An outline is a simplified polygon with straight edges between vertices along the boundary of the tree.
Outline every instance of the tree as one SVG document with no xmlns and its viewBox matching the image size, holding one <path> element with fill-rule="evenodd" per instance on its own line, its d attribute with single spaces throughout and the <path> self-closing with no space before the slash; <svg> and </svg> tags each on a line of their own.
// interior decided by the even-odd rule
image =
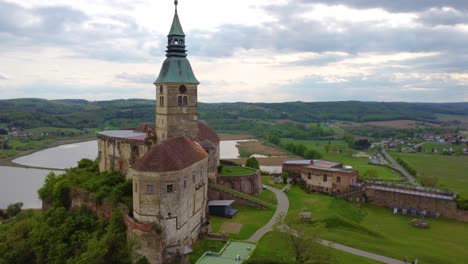
<svg viewBox="0 0 468 264">
<path fill-rule="evenodd" d="M 322 154 L 316 150 L 314 149 L 307 149 L 304 153 L 304 157 L 308 159 L 318 159 L 322 158 Z"/>
<path fill-rule="evenodd" d="M 325 224 L 320 222 L 315 223 L 305 222 L 301 221 L 299 218 L 291 217 L 287 217 L 283 214 L 280 214 L 274 226 L 274 231 L 282 232 L 286 234 L 289 241 L 292 246 L 295 257 L 295 263 L 301 264 L 316 263 L 324 264 L 333 263 L 333 260 L 331 248 L 322 245 L 320 237 L 326 232 Z"/>
<path fill-rule="evenodd" d="M 8 205 L 7 210 L 8 211 L 6 211 L 9 218 L 13 217 L 20 213 L 23 205 L 23 203 L 21 202 L 17 203 L 16 203 Z"/>
<path fill-rule="evenodd" d="M 282 172 L 282 174 L 283 184 L 287 184 L 287 181 L 289 176 L 288 172 Z"/>
<path fill-rule="evenodd" d="M 254 157 L 253 156 L 249 158 L 246 161 L 246 162 L 245 166 L 248 167 L 256 169 L 259 169 L 259 164 L 258 160 Z"/>
<path fill-rule="evenodd" d="M 329 153 L 330 149 L 330 143 L 325 145 L 324 144 L 324 149 L 326 153 Z"/>
</svg>

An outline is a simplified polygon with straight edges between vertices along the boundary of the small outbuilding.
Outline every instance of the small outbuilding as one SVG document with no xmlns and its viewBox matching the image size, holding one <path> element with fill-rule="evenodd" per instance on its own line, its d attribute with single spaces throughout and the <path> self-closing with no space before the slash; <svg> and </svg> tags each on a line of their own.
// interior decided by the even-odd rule
<svg viewBox="0 0 468 264">
<path fill-rule="evenodd" d="M 213 201 L 209 201 L 208 205 L 209 209 L 209 215 L 213 215 L 220 216 L 228 218 L 231 218 L 237 214 L 238 210 L 234 209 L 231 207 L 235 200 L 211 200 Z"/>
</svg>

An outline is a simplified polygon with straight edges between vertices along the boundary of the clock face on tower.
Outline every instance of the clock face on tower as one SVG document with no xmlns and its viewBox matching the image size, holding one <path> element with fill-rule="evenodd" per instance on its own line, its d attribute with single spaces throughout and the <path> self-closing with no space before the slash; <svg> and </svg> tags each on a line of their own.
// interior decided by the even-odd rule
<svg viewBox="0 0 468 264">
<path fill-rule="evenodd" d="M 185 85 L 180 85 L 179 88 L 179 92 L 183 94 L 184 93 L 188 90 L 187 89 Z"/>
</svg>

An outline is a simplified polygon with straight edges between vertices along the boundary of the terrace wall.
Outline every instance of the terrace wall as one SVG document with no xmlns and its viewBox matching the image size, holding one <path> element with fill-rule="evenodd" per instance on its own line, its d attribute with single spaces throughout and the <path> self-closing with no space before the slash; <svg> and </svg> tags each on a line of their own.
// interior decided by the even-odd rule
<svg viewBox="0 0 468 264">
<path fill-rule="evenodd" d="M 457 209 L 456 201 L 437 198 L 398 192 L 397 191 L 381 190 L 369 188 L 366 188 L 366 193 L 369 203 L 380 206 L 387 207 L 410 208 L 415 208 L 420 211 L 425 210 L 429 212 L 438 212 L 442 217 L 468 222 L 468 211 L 464 211 Z"/>
<path fill-rule="evenodd" d="M 259 194 L 262 190 L 261 174 L 259 170 L 254 174 L 242 176 L 217 176 L 217 184 L 234 190 L 240 192 L 251 195 Z"/>
</svg>

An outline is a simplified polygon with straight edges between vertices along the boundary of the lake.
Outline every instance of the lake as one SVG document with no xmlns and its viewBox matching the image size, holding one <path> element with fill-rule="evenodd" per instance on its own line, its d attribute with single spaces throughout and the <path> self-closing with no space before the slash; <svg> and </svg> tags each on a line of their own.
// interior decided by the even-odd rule
<svg viewBox="0 0 468 264">
<path fill-rule="evenodd" d="M 0 208 L 4 208 L 9 204 L 17 202 L 24 202 L 24 208 L 41 208 L 41 203 L 37 196 L 37 191 L 43 184 L 45 178 L 51 170 L 17 168 L 11 167 L 0 166 Z M 97 140 L 83 142 L 63 145 L 36 152 L 16 159 L 12 161 L 21 165 L 38 167 L 60 169 L 65 169 L 77 166 L 77 162 L 83 158 L 96 159 L 98 151 L 97 146 Z M 250 141 L 248 140 L 228 140 L 220 142 L 220 155 L 221 159 L 234 159 L 239 157 L 239 151 L 236 146 L 238 141 Z M 261 169 L 274 173 L 280 172 L 282 166 L 261 166 Z"/>
</svg>

